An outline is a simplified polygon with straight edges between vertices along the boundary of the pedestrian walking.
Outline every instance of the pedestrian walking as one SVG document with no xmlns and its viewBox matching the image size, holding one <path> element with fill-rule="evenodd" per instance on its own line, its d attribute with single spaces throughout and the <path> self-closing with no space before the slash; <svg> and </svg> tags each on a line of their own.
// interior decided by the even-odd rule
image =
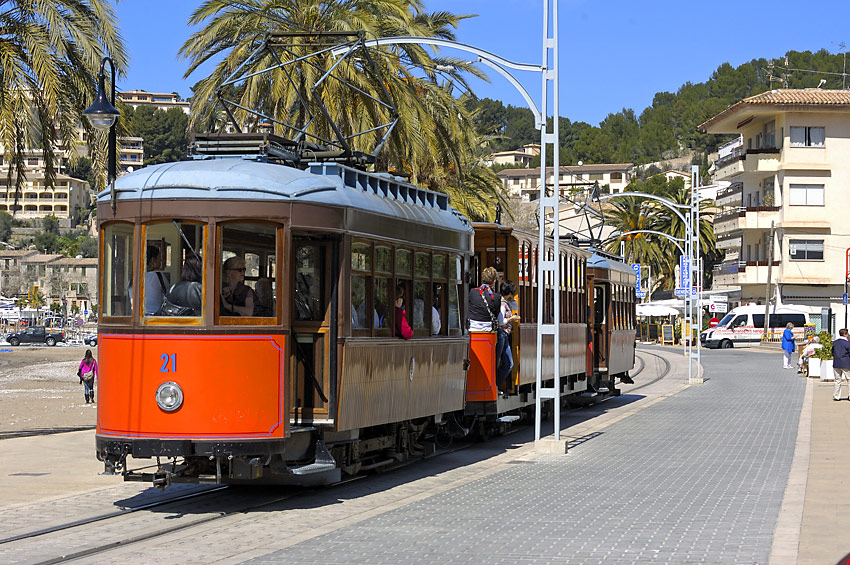
<svg viewBox="0 0 850 565">
<path fill-rule="evenodd" d="M 850 340 L 848 340 L 848 329 L 839 329 L 839 336 L 832 344 L 833 355 L 834 388 L 833 397 L 834 401 L 840 400 L 842 379 L 848 381 L 848 399 L 850 399 Z"/>
<path fill-rule="evenodd" d="M 97 376 L 97 362 L 93 357 L 91 350 L 87 349 L 84 357 L 80 363 L 78 370 L 78 375 L 80 382 L 84 387 L 84 392 L 86 404 L 95 403 L 94 383 Z"/>
<path fill-rule="evenodd" d="M 784 352 L 783 359 L 783 368 L 788 369 L 792 368 L 791 361 L 791 355 L 795 349 L 794 335 L 792 330 L 794 326 L 792 322 L 788 322 L 782 336 L 782 348 Z"/>
</svg>

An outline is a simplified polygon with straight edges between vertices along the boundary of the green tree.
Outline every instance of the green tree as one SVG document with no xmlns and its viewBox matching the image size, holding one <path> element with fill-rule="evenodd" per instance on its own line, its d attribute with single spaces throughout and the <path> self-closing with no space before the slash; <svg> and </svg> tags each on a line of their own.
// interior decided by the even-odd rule
<svg viewBox="0 0 850 565">
<path fill-rule="evenodd" d="M 131 134 L 144 139 L 145 157 L 145 164 L 153 164 L 178 161 L 185 157 L 188 144 L 188 117 L 180 108 L 172 108 L 164 111 L 150 106 L 140 105 L 135 110 L 131 107 L 126 108 L 127 127 Z"/>
<path fill-rule="evenodd" d="M 57 217 L 52 215 L 48 215 L 42 219 L 42 229 L 46 232 L 57 235 L 57 237 L 60 233 L 59 228 L 59 221 Z"/>
<path fill-rule="evenodd" d="M 0 241 L 8 242 L 12 235 L 13 219 L 11 215 L 4 211 L 0 211 Z"/>
<path fill-rule="evenodd" d="M 61 252 L 63 248 L 61 238 L 57 235 L 51 232 L 45 231 L 41 231 L 36 234 L 32 242 L 35 247 L 42 253 L 57 254 Z"/>
<path fill-rule="evenodd" d="M 85 235 L 78 242 L 77 252 L 84 257 L 89 258 L 94 258 L 98 256 L 99 247 L 97 239 L 89 236 Z"/>
<path fill-rule="evenodd" d="M 463 211 L 475 218 L 492 217 L 496 202 L 502 200 L 502 185 L 491 171 L 470 172 L 468 167 L 478 165 L 479 138 L 471 114 L 454 95 L 456 88 L 468 89 L 465 74 L 484 76 L 469 63 L 458 59 L 432 56 L 419 45 L 388 46 L 369 50 L 381 72 L 372 73 L 359 57 L 338 61 L 326 53 L 303 60 L 294 59 L 311 51 L 311 37 L 294 38 L 287 69 L 278 66 L 273 72 L 254 75 L 227 91 L 243 107 L 257 110 L 284 123 L 305 127 L 313 140 L 332 138 L 330 125 L 315 100 L 321 100 L 344 137 L 365 131 L 370 133 L 348 139 L 355 150 L 370 152 L 384 132 L 379 126 L 393 117 L 369 98 L 386 99 L 385 89 L 401 116 L 380 156 L 376 167 L 408 176 L 412 182 L 450 194 L 455 202 L 476 205 Z M 190 60 L 187 76 L 210 58 L 219 61 L 211 75 L 195 84 L 191 128 L 197 131 L 214 129 L 221 119 L 216 101 L 216 88 L 241 64 L 245 73 L 270 68 L 277 61 L 270 52 L 245 61 L 262 43 L 267 32 L 328 32 L 351 31 L 364 32 L 367 38 L 406 35 L 454 39 L 454 29 L 465 16 L 442 12 L 427 13 L 421 0 L 272 0 L 262 3 L 207 0 L 193 13 L 188 24 L 201 27 L 182 47 L 180 53 Z M 325 80 L 314 92 L 310 88 L 332 67 L 335 75 L 357 87 L 353 90 L 338 80 Z M 235 114 L 247 129 L 259 125 L 238 109 Z M 286 136 L 288 128 L 275 124 L 275 133 Z"/>
<path fill-rule="evenodd" d="M 76 139 L 75 131 L 83 110 L 93 101 L 96 76 L 102 56 L 109 55 L 119 71 L 126 67 L 126 54 L 118 31 L 112 4 L 104 0 L 53 0 L 46 2 L 8 0 L 0 4 L 0 68 L 0 143 L 3 147 L 4 162 L 8 164 L 7 186 L 14 187 L 14 201 L 16 205 L 24 182 L 27 151 L 34 149 L 43 150 L 46 184 L 51 187 L 55 181 L 55 148 L 59 141 Z M 83 125 L 91 139 L 94 130 L 82 119 Z"/>
<path fill-rule="evenodd" d="M 67 172 L 68 175 L 74 178 L 87 181 L 91 190 L 95 190 L 97 187 L 97 179 L 93 169 L 91 160 L 82 156 L 69 165 Z"/>
</svg>

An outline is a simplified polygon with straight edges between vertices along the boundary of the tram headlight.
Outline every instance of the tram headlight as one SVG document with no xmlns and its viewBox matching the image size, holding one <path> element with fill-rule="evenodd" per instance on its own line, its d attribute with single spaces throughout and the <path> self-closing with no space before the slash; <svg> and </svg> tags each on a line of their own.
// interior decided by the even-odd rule
<svg viewBox="0 0 850 565">
<path fill-rule="evenodd" d="M 156 400 L 158 407 L 167 412 L 172 412 L 178 410 L 182 404 L 184 396 L 181 388 L 177 383 L 169 381 L 164 383 L 159 386 L 156 392 Z"/>
</svg>

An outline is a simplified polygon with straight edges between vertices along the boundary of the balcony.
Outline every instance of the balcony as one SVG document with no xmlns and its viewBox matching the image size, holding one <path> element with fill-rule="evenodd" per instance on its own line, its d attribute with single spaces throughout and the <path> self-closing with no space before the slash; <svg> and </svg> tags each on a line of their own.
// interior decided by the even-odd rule
<svg viewBox="0 0 850 565">
<path fill-rule="evenodd" d="M 713 277 L 715 284 L 728 285 L 743 285 L 748 284 L 765 285 L 767 280 L 768 260 L 741 261 L 736 259 L 731 261 L 726 261 L 715 266 L 713 270 Z M 772 267 L 774 269 L 772 277 L 774 281 L 778 280 L 778 274 L 779 260 L 774 260 Z"/>
<path fill-rule="evenodd" d="M 719 207 L 732 206 L 741 206 L 743 202 L 743 183 L 739 182 L 735 182 L 725 189 L 718 191 L 715 200 L 715 205 Z"/>
<path fill-rule="evenodd" d="M 729 154 L 729 155 L 715 162 L 715 167 L 716 169 L 715 176 L 719 181 L 741 173 L 744 171 L 744 160 L 746 156 L 744 151 L 740 147 Z"/>
<path fill-rule="evenodd" d="M 780 170 L 780 149 L 773 147 L 764 147 L 766 148 L 746 150 L 744 167 L 747 172 L 774 172 Z"/>
<path fill-rule="evenodd" d="M 742 232 L 735 230 L 737 231 L 718 234 L 716 240 L 716 248 L 721 250 L 736 249 L 740 249 L 742 242 Z"/>
<path fill-rule="evenodd" d="M 743 209 L 742 214 L 745 218 L 742 224 L 742 229 L 763 229 L 770 228 L 771 222 L 775 224 L 779 224 L 779 213 L 782 208 L 778 206 L 748 206 Z"/>
</svg>

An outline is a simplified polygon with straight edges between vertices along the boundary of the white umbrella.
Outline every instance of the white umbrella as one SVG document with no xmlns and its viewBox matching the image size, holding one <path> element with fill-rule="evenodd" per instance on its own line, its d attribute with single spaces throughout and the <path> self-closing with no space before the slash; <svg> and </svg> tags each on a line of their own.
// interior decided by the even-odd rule
<svg viewBox="0 0 850 565">
<path fill-rule="evenodd" d="M 658 317 L 675 316 L 681 314 L 678 310 L 669 306 L 649 304 L 642 304 L 640 303 L 636 305 L 636 312 L 637 316 L 654 316 Z"/>
</svg>

